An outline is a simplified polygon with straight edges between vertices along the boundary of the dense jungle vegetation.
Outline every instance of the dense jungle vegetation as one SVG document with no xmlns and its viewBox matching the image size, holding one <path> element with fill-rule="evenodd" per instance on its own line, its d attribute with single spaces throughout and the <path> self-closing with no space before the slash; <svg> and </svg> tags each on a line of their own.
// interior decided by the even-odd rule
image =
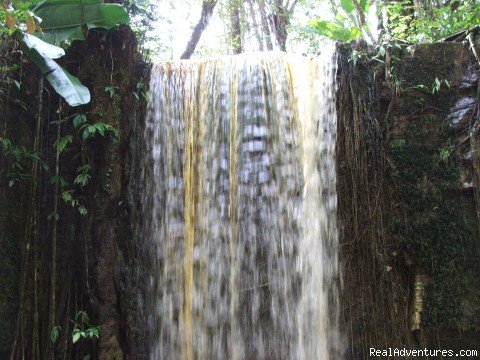
<svg viewBox="0 0 480 360">
<path fill-rule="evenodd" d="M 213 55 L 276 50 L 314 55 L 319 53 L 327 39 L 342 42 L 350 49 L 347 61 L 350 65 L 365 64 L 381 70 L 381 80 L 395 98 L 402 83 L 400 57 L 415 45 L 442 42 L 464 43 L 477 69 L 480 62 L 480 2 L 476 0 L 206 0 L 166 1 L 140 0 L 0 0 L 0 358 L 21 359 L 87 358 L 98 356 L 109 359 L 120 358 L 117 341 L 128 343 L 125 347 L 134 348 L 129 339 L 135 331 L 129 328 L 114 337 L 112 328 L 126 328 L 128 322 L 113 313 L 119 311 L 126 315 L 134 305 L 131 300 L 109 302 L 112 293 L 120 298 L 127 290 L 111 284 L 107 275 L 113 264 L 101 262 L 95 254 L 111 251 L 94 241 L 88 247 L 79 238 L 103 239 L 111 236 L 104 218 L 119 228 L 128 216 L 127 195 L 120 190 L 128 173 L 118 154 L 125 154 L 124 136 L 131 130 L 126 124 L 134 116 L 121 109 L 143 107 L 148 99 L 148 64 L 155 60 L 200 58 Z M 436 193 L 430 198 L 408 193 L 406 204 L 415 211 L 432 203 L 441 208 L 444 214 L 427 224 L 414 223 L 406 229 L 404 223 L 390 224 L 410 249 L 426 255 L 419 262 L 432 273 L 431 244 L 409 244 L 406 234 L 428 232 L 433 228 L 439 241 L 450 242 L 443 233 L 444 220 L 453 218 L 453 210 L 442 208 L 443 200 Z M 439 179 L 449 181 L 454 145 L 443 146 L 428 161 L 440 174 Z M 435 76 L 434 81 L 414 83 L 416 89 L 429 96 L 452 86 L 447 79 Z M 392 157 L 407 164 L 411 159 L 401 140 L 391 144 Z M 451 230 L 464 239 L 461 219 L 455 218 Z M 403 177 L 416 182 L 424 181 L 423 173 L 401 173 Z M 137 250 L 125 240 L 120 246 L 122 251 L 133 254 Z M 130 284 L 132 275 L 127 268 L 119 276 Z M 470 127 L 469 136 L 477 137 L 478 121 Z M 472 119 L 478 116 L 478 94 Z M 98 279 L 92 282 L 92 270 L 99 273 Z M 450 297 L 445 297 L 441 306 L 449 306 Z M 412 132 L 421 151 L 426 151 Z M 401 187 L 400 192 L 413 191 L 407 187 Z M 446 269 L 447 258 L 440 261 Z M 474 194 L 478 202 L 477 182 Z M 458 249 L 458 258 L 465 254 Z"/>
</svg>

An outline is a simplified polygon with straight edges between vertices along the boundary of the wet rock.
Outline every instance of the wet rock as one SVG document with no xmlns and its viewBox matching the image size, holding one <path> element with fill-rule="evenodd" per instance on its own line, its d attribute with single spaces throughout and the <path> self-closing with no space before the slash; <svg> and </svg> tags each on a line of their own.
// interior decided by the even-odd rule
<svg viewBox="0 0 480 360">
<path fill-rule="evenodd" d="M 449 125 L 453 128 L 462 128 L 467 125 L 470 121 L 471 116 L 475 105 L 476 99 L 471 96 L 467 96 L 459 99 L 452 108 L 450 113 L 448 117 Z"/>
<path fill-rule="evenodd" d="M 479 71 L 475 69 L 471 64 L 467 69 L 467 70 L 462 76 L 459 83 L 459 88 L 462 89 L 469 89 L 477 86 L 479 79 Z"/>
</svg>

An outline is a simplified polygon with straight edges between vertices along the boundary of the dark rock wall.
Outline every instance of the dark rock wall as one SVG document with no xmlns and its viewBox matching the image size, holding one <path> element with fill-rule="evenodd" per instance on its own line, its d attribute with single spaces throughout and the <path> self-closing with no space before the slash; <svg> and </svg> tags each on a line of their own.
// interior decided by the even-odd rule
<svg viewBox="0 0 480 360">
<path fill-rule="evenodd" d="M 478 184 L 474 180 L 472 159 L 476 156 L 470 141 L 478 135 L 472 129 L 476 116 L 478 72 L 466 46 L 455 42 L 419 46 L 410 51 L 396 51 L 390 86 L 385 82 L 384 67 L 374 63 L 353 65 L 348 61 L 349 53 L 344 51 L 340 60 L 338 109 L 339 115 L 339 132 L 338 155 L 340 228 L 342 232 L 341 251 L 344 267 L 343 313 L 349 342 L 349 359 L 368 358 L 368 348 L 409 347 L 422 347 L 450 349 L 478 349 L 480 325 L 479 316 L 480 267 L 477 261 L 480 250 L 478 236 L 479 226 L 474 195 Z"/>
</svg>

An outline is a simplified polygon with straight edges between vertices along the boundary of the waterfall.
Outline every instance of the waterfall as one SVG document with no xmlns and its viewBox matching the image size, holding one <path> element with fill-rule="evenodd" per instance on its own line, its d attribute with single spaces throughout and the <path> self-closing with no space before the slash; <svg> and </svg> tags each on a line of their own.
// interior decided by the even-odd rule
<svg viewBox="0 0 480 360">
<path fill-rule="evenodd" d="M 194 61 L 175 61 L 156 64 L 152 71 L 150 87 L 151 94 L 142 142 L 145 150 L 142 162 L 142 218 L 141 235 L 149 257 L 145 260 L 147 293 L 145 307 L 149 337 L 150 359 L 340 359 L 342 350 L 339 323 L 338 289 L 339 283 L 335 153 L 336 135 L 335 91 L 336 55 L 333 46 L 325 48 L 321 56 L 313 59 L 279 53 L 241 55 Z"/>
</svg>

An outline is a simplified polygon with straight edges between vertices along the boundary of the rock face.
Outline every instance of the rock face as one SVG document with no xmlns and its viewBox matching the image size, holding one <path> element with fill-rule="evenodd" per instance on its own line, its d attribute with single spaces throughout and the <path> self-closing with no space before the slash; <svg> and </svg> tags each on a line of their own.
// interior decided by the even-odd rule
<svg viewBox="0 0 480 360">
<path fill-rule="evenodd" d="M 478 71 L 473 70 L 469 57 L 469 49 L 461 44 L 442 43 L 419 46 L 405 59 L 404 76 L 411 87 L 404 92 L 402 87 L 392 115 L 393 121 L 393 135 L 388 144 L 393 166 L 393 173 L 398 179 L 400 200 L 391 233 L 399 250 L 408 252 L 414 261 L 410 271 L 427 276 L 420 330 L 415 334 L 417 342 L 426 345 L 460 349 L 479 346 L 473 339 L 480 329 L 480 291 L 479 284 L 480 268 L 476 259 L 480 254 L 475 198 L 468 184 L 472 183 L 473 169 L 469 154 L 473 151 L 470 138 L 479 136 L 471 132 L 477 98 Z M 430 94 L 416 90 L 414 81 L 430 84 Z"/>
<path fill-rule="evenodd" d="M 381 69 L 375 73 L 375 86 L 371 69 L 362 66 L 343 68 L 340 73 L 339 113 L 347 112 L 339 117 L 340 137 L 338 147 L 339 165 L 339 207 L 344 233 L 344 315 L 353 359 L 368 358 L 368 347 L 384 348 L 394 346 L 425 346 L 457 349 L 478 348 L 478 333 L 480 329 L 480 267 L 476 260 L 480 254 L 478 221 L 474 194 L 477 189 L 474 161 L 478 152 L 474 146 L 478 135 L 472 127 L 476 118 L 478 71 L 469 59 L 468 49 L 461 44 L 442 43 L 418 46 L 410 52 L 396 54 L 400 59 L 392 86 L 383 83 Z M 365 84 L 377 94 L 365 94 Z M 341 90 L 349 86 L 347 95 Z"/>
</svg>

